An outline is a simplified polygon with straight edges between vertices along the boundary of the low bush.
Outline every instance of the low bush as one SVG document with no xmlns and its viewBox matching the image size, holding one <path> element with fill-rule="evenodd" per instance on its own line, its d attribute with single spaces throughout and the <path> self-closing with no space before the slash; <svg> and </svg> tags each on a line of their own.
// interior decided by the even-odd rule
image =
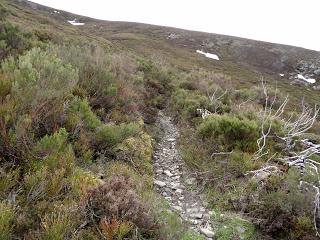
<svg viewBox="0 0 320 240">
<path fill-rule="evenodd" d="M 135 137 L 131 137 L 125 140 L 121 143 L 116 146 L 115 150 L 118 160 L 121 160 L 133 165 L 137 172 L 151 174 L 153 173 L 152 164 L 152 154 L 153 150 L 152 143 L 152 138 L 145 133 L 141 133 Z"/>
<path fill-rule="evenodd" d="M 315 193 L 313 189 L 305 190 L 300 189 L 299 186 L 301 178 L 299 171 L 293 169 L 283 176 L 274 176 L 269 178 L 263 189 L 260 189 L 259 196 L 256 200 L 251 199 L 247 206 L 246 211 L 249 211 L 250 215 L 257 219 L 256 223 L 260 228 L 263 231 L 275 238 L 282 238 L 288 236 L 292 239 L 313 239 L 314 233 L 313 219 L 314 199 Z M 250 190 L 246 194 L 251 195 Z"/>
<path fill-rule="evenodd" d="M 177 89 L 173 94 L 173 97 L 174 109 L 184 117 L 189 119 L 196 116 L 198 107 L 199 108 L 204 108 L 209 110 L 208 108 L 210 107 L 210 103 L 207 97 L 203 95 L 198 92 L 181 89 Z"/>
<path fill-rule="evenodd" d="M 77 125 L 82 123 L 86 129 L 94 131 L 98 127 L 102 125 L 102 123 L 100 120 L 92 110 L 87 99 L 80 99 L 79 97 L 75 97 L 70 103 L 70 106 L 68 110 L 68 115 L 66 123 L 68 127 L 70 130 L 74 130 L 77 126 Z"/>
<path fill-rule="evenodd" d="M 12 84 L 10 97 L 15 104 L 11 116 L 14 124 L 19 119 L 14 115 L 26 115 L 30 118 L 35 133 L 42 136 L 55 130 L 60 123 L 61 126 L 64 107 L 65 99 L 77 82 L 78 78 L 77 71 L 67 64 L 63 64 L 62 61 L 51 54 L 38 48 L 35 48 L 26 53 L 26 55 L 20 57 L 18 61 L 14 61 L 12 58 L 4 62 L 1 69 L 2 74 L 6 75 L 9 80 Z"/>
<path fill-rule="evenodd" d="M 97 187 L 100 183 L 101 185 L 101 179 L 96 175 L 93 172 L 84 170 L 82 168 L 76 167 L 73 172 L 69 179 L 69 183 L 71 188 L 71 192 L 72 196 L 78 199 L 79 199 L 86 194 L 88 190 Z"/>
<path fill-rule="evenodd" d="M 61 194 L 67 189 L 69 176 L 71 175 L 73 170 L 75 157 L 71 145 L 67 143 L 67 139 L 68 135 L 64 128 L 50 136 L 46 136 L 38 142 L 34 150 L 34 154 L 39 157 L 30 163 L 30 172 L 24 176 L 24 183 L 26 192 L 28 192 L 27 202 L 35 202 L 44 199 L 62 197 Z"/>
<path fill-rule="evenodd" d="M 228 115 L 222 115 L 214 114 L 204 119 L 202 123 L 198 127 L 198 132 L 201 137 L 205 139 L 209 139 L 218 143 L 222 144 L 226 149 L 230 151 L 235 148 L 244 151 L 253 152 L 256 148 L 256 141 L 259 135 L 259 130 L 257 122 L 251 120 L 245 119 L 240 119 L 236 116 Z"/>
<path fill-rule="evenodd" d="M 17 169 L 10 169 L 12 170 L 7 169 L 4 167 L 0 167 L 0 199 L 5 199 L 9 193 L 10 190 L 18 183 L 19 175 L 19 170 Z"/>
<path fill-rule="evenodd" d="M 244 88 L 244 89 L 235 90 L 234 95 L 234 96 L 236 100 L 249 101 L 255 101 L 258 97 L 258 91 L 256 90 Z"/>
<path fill-rule="evenodd" d="M 9 23 L 2 21 L 4 22 L 0 22 L 0 62 L 7 57 L 11 55 L 15 57 L 27 50 L 32 46 L 32 34 L 23 32 L 20 28 Z M 5 12 L 4 8 L 0 8 L 0 18 L 5 17 L 5 16 L 7 12 Z"/>
<path fill-rule="evenodd" d="M 3 201 L 1 202 L 0 203 L 0 239 L 7 240 L 8 240 L 12 239 L 12 235 L 14 227 L 16 216 L 14 206 L 7 202 Z"/>
<path fill-rule="evenodd" d="M 98 128 L 97 128 L 95 141 L 98 148 L 101 149 L 108 147 L 111 147 L 116 145 L 116 144 L 121 142 L 127 138 L 134 135 L 140 131 L 140 127 L 138 124 L 134 123 L 124 124 L 125 123 L 118 125 L 106 125 L 108 124 L 103 125 Z"/>
<path fill-rule="evenodd" d="M 60 207 L 56 207 L 52 213 L 46 213 L 41 219 L 41 232 L 39 238 L 39 239 L 44 240 L 51 240 L 66 239 L 71 238 L 71 237 L 74 233 L 76 230 L 77 219 L 75 218 L 76 214 L 74 214 L 74 210 L 68 209 L 67 208 L 63 206 L 58 206 Z"/>
<path fill-rule="evenodd" d="M 115 175 L 102 185 L 88 191 L 85 208 L 86 216 L 89 222 L 95 221 L 102 224 L 106 222 L 112 223 L 112 221 L 131 222 L 142 232 L 148 234 L 153 234 L 155 227 L 153 216 L 150 216 L 148 207 L 135 192 L 134 188 L 129 178 L 121 175 Z"/>
</svg>

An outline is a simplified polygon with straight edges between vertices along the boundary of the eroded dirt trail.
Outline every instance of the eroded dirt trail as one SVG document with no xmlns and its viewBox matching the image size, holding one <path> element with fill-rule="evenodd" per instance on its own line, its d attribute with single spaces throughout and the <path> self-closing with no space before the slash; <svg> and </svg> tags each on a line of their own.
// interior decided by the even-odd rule
<svg viewBox="0 0 320 240">
<path fill-rule="evenodd" d="M 208 239 L 212 239 L 214 234 L 212 225 L 210 223 L 210 216 L 212 213 L 206 208 L 204 203 L 201 198 L 201 195 L 196 191 L 196 187 L 195 179 L 190 176 L 184 163 L 179 154 L 176 142 L 179 135 L 179 132 L 176 126 L 172 123 L 171 118 L 166 116 L 160 110 L 158 117 L 157 123 L 161 130 L 161 139 L 157 145 L 154 154 L 154 172 L 155 176 L 154 183 L 157 190 L 169 203 L 172 210 L 178 213 L 182 220 L 190 223 L 190 227 L 204 235 Z"/>
</svg>

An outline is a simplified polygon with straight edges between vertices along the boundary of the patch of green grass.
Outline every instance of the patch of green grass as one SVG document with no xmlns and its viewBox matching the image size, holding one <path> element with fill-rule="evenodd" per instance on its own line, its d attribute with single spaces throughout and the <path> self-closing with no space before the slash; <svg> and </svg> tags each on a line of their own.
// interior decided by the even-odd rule
<svg viewBox="0 0 320 240">
<path fill-rule="evenodd" d="M 215 236 L 217 240 L 243 239 L 248 240 L 254 240 L 259 239 L 256 231 L 254 225 L 247 220 L 240 218 L 242 217 L 222 213 L 217 210 L 215 210 L 213 215 L 212 216 L 213 220 L 216 224 L 216 234 Z"/>
</svg>

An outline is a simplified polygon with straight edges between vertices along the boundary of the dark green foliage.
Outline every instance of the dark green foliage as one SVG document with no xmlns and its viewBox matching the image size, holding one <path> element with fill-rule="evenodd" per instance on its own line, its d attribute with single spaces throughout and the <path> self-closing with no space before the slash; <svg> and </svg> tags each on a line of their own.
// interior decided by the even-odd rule
<svg viewBox="0 0 320 240">
<path fill-rule="evenodd" d="M 24 178 L 26 191 L 29 193 L 27 199 L 28 202 L 34 202 L 52 197 L 58 196 L 65 191 L 68 182 L 67 178 L 71 175 L 74 165 L 74 161 L 75 159 L 72 147 L 71 145 L 67 143 L 67 139 L 68 135 L 65 129 L 59 129 L 61 130 L 50 136 L 46 136 L 39 141 L 35 147 L 34 152 L 38 159 L 36 159 L 31 162 L 30 171 Z"/>
<path fill-rule="evenodd" d="M 260 219 L 258 224 L 261 229 L 276 238 L 279 238 L 289 236 L 293 239 L 300 239 L 312 233 L 311 229 L 313 229 L 313 218 L 314 198 L 315 194 L 314 189 L 310 188 L 309 190 L 303 190 L 299 188 L 300 176 L 299 172 L 293 169 L 285 176 L 274 176 L 269 179 L 268 180 L 265 186 L 259 193 L 259 198 L 257 201 L 251 200 L 248 204 L 248 208 L 253 216 Z"/>
<path fill-rule="evenodd" d="M 118 125 L 108 124 L 104 124 L 91 109 L 87 100 L 83 100 L 76 98 L 71 102 L 70 106 L 67 120 L 67 124 L 70 129 L 74 131 L 75 129 L 83 124 L 86 130 L 94 134 L 91 139 L 92 144 L 98 149 L 101 150 L 107 147 L 111 147 L 121 142 L 127 138 L 136 134 L 141 130 L 139 125 L 135 123 L 123 123 Z M 78 123 L 82 123 L 81 125 Z"/>
<path fill-rule="evenodd" d="M 29 33 L 25 33 L 20 30 L 17 26 L 13 26 L 13 25 L 7 22 L 0 22 L 0 61 L 10 55 L 15 56 L 16 56 L 22 53 L 31 47 L 31 41 L 32 35 Z M 1 13 L 3 11 L 1 7 L 0 9 L 0 16 L 2 16 Z"/>
<path fill-rule="evenodd" d="M 175 109 L 184 117 L 190 118 L 196 116 L 198 107 L 199 108 L 205 108 L 210 106 L 210 103 L 207 97 L 203 95 L 198 92 L 190 91 L 182 89 L 179 89 L 173 93 L 173 100 L 175 105 Z"/>
<path fill-rule="evenodd" d="M 236 116 L 228 115 L 219 115 L 215 114 L 208 117 L 203 121 L 198 128 L 198 132 L 203 138 L 212 140 L 217 141 L 227 148 L 227 150 L 231 150 L 235 148 L 240 149 L 244 151 L 254 151 L 256 147 L 256 141 L 259 135 L 259 131 L 258 124 L 254 121 L 246 119 L 240 119 Z"/>
<path fill-rule="evenodd" d="M 21 115 L 25 115 L 30 118 L 31 122 L 38 134 L 48 133 L 54 128 L 56 124 L 61 124 L 62 118 L 62 113 L 64 110 L 64 103 L 66 98 L 78 81 L 78 75 L 76 70 L 69 65 L 64 63 L 54 55 L 36 48 L 26 53 L 26 55 L 22 56 L 16 62 L 11 58 L 3 63 L 1 71 L 3 75 L 7 76 L 6 82 L 12 83 L 10 99 L 15 103 L 14 113 Z M 13 124 L 20 120 L 11 112 Z"/>
<path fill-rule="evenodd" d="M 102 125 L 97 129 L 96 136 L 96 143 L 100 149 L 102 149 L 106 147 L 111 147 L 118 143 L 119 143 L 128 137 L 134 135 L 139 132 L 140 128 L 137 124 L 133 123 L 128 123 L 130 124 L 110 125 Z"/>
<path fill-rule="evenodd" d="M 16 218 L 15 214 L 15 210 L 13 205 L 7 202 L 1 201 L 0 202 L 0 239 L 4 240 L 8 240 L 12 239 L 12 235 Z"/>
<path fill-rule="evenodd" d="M 5 8 L 1 3 L 0 5 L 0 21 L 4 21 L 9 14 L 9 12 L 7 8 Z"/>
</svg>

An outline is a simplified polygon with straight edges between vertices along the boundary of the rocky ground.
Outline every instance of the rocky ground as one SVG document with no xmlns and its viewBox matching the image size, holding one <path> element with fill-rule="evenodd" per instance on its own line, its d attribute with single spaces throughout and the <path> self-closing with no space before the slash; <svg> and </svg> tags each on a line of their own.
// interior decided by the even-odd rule
<svg viewBox="0 0 320 240">
<path fill-rule="evenodd" d="M 183 221 L 190 223 L 190 227 L 204 235 L 208 239 L 212 239 L 214 235 L 213 228 L 210 222 L 210 217 L 212 213 L 206 206 L 205 202 L 197 191 L 196 183 L 196 179 L 192 178 L 179 154 L 176 142 L 179 135 L 177 127 L 172 123 L 171 118 L 164 115 L 162 111 L 159 114 L 157 123 L 161 130 L 161 139 L 157 145 L 154 154 L 154 170 L 155 176 L 154 183 L 157 190 L 169 203 L 172 210 L 178 213 Z"/>
</svg>

